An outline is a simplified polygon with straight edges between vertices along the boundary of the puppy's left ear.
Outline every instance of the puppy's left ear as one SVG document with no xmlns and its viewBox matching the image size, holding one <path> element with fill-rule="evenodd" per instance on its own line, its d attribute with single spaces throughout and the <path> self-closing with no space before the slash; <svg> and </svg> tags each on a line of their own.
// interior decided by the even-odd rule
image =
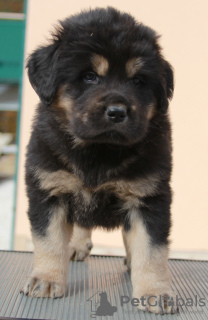
<svg viewBox="0 0 208 320">
<path fill-rule="evenodd" d="M 58 86 L 57 81 L 57 74 L 56 76 L 57 71 L 58 51 L 58 44 L 54 43 L 44 47 L 39 48 L 30 55 L 27 62 L 28 74 L 31 84 L 43 103 L 46 105 L 50 105 L 53 99 L 56 92 Z"/>
<path fill-rule="evenodd" d="M 169 100 L 172 98 L 174 89 L 174 79 L 173 70 L 171 66 L 168 62 L 164 60 L 163 63 L 163 76 L 161 80 L 159 91 L 159 100 L 158 98 L 159 109 L 161 112 L 161 113 L 165 114 L 167 111 L 169 103 Z"/>
</svg>

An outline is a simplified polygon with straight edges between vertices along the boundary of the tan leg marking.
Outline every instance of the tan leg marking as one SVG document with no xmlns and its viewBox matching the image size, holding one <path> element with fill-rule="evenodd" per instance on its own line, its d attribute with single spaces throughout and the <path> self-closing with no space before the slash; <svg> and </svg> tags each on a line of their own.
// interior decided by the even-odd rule
<svg viewBox="0 0 208 320">
<path fill-rule="evenodd" d="M 141 297 L 145 297 L 144 305 L 143 307 L 140 301 L 138 308 L 144 311 L 149 311 L 155 313 L 176 313 L 176 308 L 166 305 L 166 297 L 175 297 L 174 293 L 172 292 L 170 284 L 171 284 L 170 276 L 168 266 L 168 248 L 166 245 L 160 246 L 153 246 L 151 242 L 145 226 L 142 220 L 138 217 L 138 213 L 133 209 L 131 213 L 131 228 L 128 232 L 124 232 L 125 234 L 126 244 L 131 256 L 131 278 L 133 289 L 133 298 L 141 299 Z M 162 300 L 161 307 L 159 304 L 160 295 Z M 146 303 L 149 299 L 150 304 Z M 149 298 L 154 295 L 156 297 Z M 154 307 L 153 305 L 157 303 Z"/>
<path fill-rule="evenodd" d="M 91 59 L 93 67 L 93 70 L 100 76 L 106 76 L 109 68 L 109 64 L 106 58 L 100 55 L 96 54 L 94 54 Z"/>
<path fill-rule="evenodd" d="M 74 224 L 74 226 L 72 238 L 69 244 L 69 258 L 72 260 L 77 260 L 81 261 L 83 260 L 89 255 L 93 245 L 92 246 L 91 235 L 92 231 L 89 229 L 87 229 L 83 228 L 76 224 Z"/>
<path fill-rule="evenodd" d="M 133 181 L 118 180 L 107 182 L 98 186 L 94 188 L 87 188 L 83 186 L 83 182 L 77 175 L 76 168 L 72 168 L 75 173 L 71 173 L 67 171 L 63 170 L 59 170 L 51 172 L 37 168 L 33 168 L 34 175 L 39 179 L 40 187 L 44 190 L 49 191 L 50 196 L 56 195 L 57 196 L 66 193 L 72 192 L 76 195 L 77 193 L 81 191 L 86 201 L 89 202 L 91 198 L 91 193 L 93 192 L 106 191 L 113 192 L 119 196 L 119 197 L 128 201 L 129 197 L 132 198 L 132 196 L 136 199 L 149 195 L 153 195 L 157 192 L 157 188 L 161 178 L 157 175 L 150 175 L 144 178 Z"/>
<path fill-rule="evenodd" d="M 24 294 L 35 297 L 47 297 L 56 298 L 64 295 L 67 278 L 69 257 L 68 248 L 68 242 L 72 234 L 72 227 L 66 221 L 66 208 L 61 204 L 53 213 L 53 217 L 47 230 L 46 236 L 44 237 L 36 236 L 33 232 L 33 241 L 35 249 L 34 252 L 34 269 L 31 275 L 26 280 L 22 290 Z"/>
<path fill-rule="evenodd" d="M 40 187 L 44 190 L 50 191 L 50 196 L 56 195 L 57 196 L 62 194 L 71 192 L 75 193 L 79 192 L 83 185 L 80 179 L 74 174 L 63 170 L 59 170 L 51 172 L 42 169 L 36 168 L 34 171 L 35 175 L 38 179 L 40 183 Z"/>
<path fill-rule="evenodd" d="M 126 67 L 126 71 L 127 75 L 129 78 L 133 78 L 136 73 L 141 69 L 144 63 L 141 57 L 137 57 L 139 58 L 133 58 L 128 61 L 127 60 Z"/>
<path fill-rule="evenodd" d="M 111 191 L 115 193 L 123 199 L 125 199 L 130 196 L 141 197 L 142 197 L 155 194 L 159 182 L 161 178 L 157 175 L 152 174 L 144 178 L 141 178 L 134 181 L 117 180 L 108 182 L 105 183 L 96 187 L 94 191 L 98 191 L 102 190 Z"/>
</svg>

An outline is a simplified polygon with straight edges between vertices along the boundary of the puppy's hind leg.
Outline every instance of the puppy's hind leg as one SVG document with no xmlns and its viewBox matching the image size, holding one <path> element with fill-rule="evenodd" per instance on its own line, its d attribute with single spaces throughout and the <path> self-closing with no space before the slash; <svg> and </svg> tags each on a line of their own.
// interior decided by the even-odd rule
<svg viewBox="0 0 208 320">
<path fill-rule="evenodd" d="M 21 291 L 25 294 L 34 297 L 46 297 L 57 298 L 63 296 L 65 292 L 66 283 L 68 271 L 68 263 L 69 259 L 68 246 L 68 241 L 70 233 L 72 233 L 72 226 L 68 225 L 66 221 L 66 207 L 61 203 L 57 203 L 50 208 L 51 217 L 44 235 L 37 231 L 35 231 L 32 226 L 32 236 L 35 249 L 34 252 L 34 269 L 31 275 L 27 278 Z"/>
<path fill-rule="evenodd" d="M 74 224 L 73 233 L 72 238 L 69 244 L 69 256 L 70 260 L 73 260 L 82 261 L 89 255 L 91 250 L 93 246 L 92 244 L 91 237 L 92 230 L 90 229 L 86 229 L 82 227 L 81 228 L 78 224 Z"/>
<path fill-rule="evenodd" d="M 132 270 L 131 269 L 131 258 L 130 247 L 129 249 L 128 244 L 126 239 L 126 235 L 124 230 L 122 227 L 122 235 L 125 248 L 126 253 L 126 257 L 124 259 L 124 263 L 126 266 L 128 271 Z"/>
</svg>

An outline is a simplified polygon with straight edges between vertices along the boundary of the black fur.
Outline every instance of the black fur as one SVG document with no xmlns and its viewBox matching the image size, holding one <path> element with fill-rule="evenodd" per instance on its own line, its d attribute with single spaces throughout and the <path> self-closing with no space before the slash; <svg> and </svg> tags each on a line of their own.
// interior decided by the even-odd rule
<svg viewBox="0 0 208 320">
<path fill-rule="evenodd" d="M 44 236 L 51 219 L 52 209 L 60 200 L 70 205 L 66 216 L 70 223 L 76 222 L 82 226 L 89 228 L 100 226 L 109 229 L 123 225 L 126 231 L 130 229 L 131 225 L 127 215 L 128 211 L 124 207 L 125 199 L 121 198 L 112 190 L 93 192 L 91 202 L 86 205 L 82 198 L 82 191 L 77 197 L 72 192 L 50 197 L 46 190 L 41 190 L 40 184 L 33 168 L 38 168 L 51 172 L 62 170 L 76 174 L 83 182 L 85 188 L 92 190 L 104 183 L 120 180 L 127 181 L 133 181 L 153 175 L 157 175 L 160 181 L 155 195 L 148 195 L 143 197 L 143 206 L 138 209 L 138 215 L 141 215 L 154 244 L 167 243 L 170 226 L 170 215 L 171 193 L 169 184 L 171 172 L 171 131 L 169 119 L 167 114 L 168 100 L 172 97 L 173 89 L 173 72 L 169 63 L 163 59 L 158 41 L 158 35 L 151 29 L 142 24 L 138 24 L 130 15 L 121 13 L 113 8 L 86 11 L 62 21 L 54 33 L 51 43 L 47 46 L 37 49 L 29 58 L 27 65 L 30 80 L 32 85 L 40 97 L 41 101 L 37 109 L 27 153 L 26 174 L 27 192 L 30 204 L 28 212 L 33 232 L 40 235 Z M 92 70 L 91 58 L 93 54 L 102 55 L 109 63 L 109 70 L 107 75 L 98 77 L 98 84 L 86 83 L 83 79 L 83 72 Z M 104 116 L 106 105 L 121 103 L 128 109 L 128 119 L 123 124 L 117 125 L 107 122 Z M 139 80 L 139 84 L 135 85 L 134 80 L 127 78 L 125 68 L 126 62 L 135 57 L 141 57 L 143 64 L 142 68 L 136 75 Z M 67 99 L 72 102 L 72 114 L 69 120 L 61 107 L 59 100 L 60 88 L 64 88 L 64 94 Z M 151 119 L 147 119 L 147 108 L 152 103 L 155 107 L 154 113 Z M 88 112 L 87 122 L 83 122 L 81 115 Z M 74 144 L 74 138 L 79 138 L 83 143 Z M 131 109 L 134 104 L 136 110 Z"/>
</svg>

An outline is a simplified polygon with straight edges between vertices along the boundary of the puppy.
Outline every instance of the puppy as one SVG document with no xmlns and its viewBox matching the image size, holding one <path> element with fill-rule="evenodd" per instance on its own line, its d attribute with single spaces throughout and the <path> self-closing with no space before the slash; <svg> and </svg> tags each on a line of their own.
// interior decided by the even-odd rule
<svg viewBox="0 0 208 320">
<path fill-rule="evenodd" d="M 127 255 L 126 262 L 131 271 L 134 298 L 146 298 L 146 304 L 139 304 L 139 309 L 157 313 L 174 313 L 177 309 L 167 303 L 168 296 L 173 298 L 168 267 L 168 239 L 171 223 L 170 211 L 171 197 L 170 179 L 171 171 L 171 129 L 167 112 L 169 100 L 173 93 L 173 72 L 171 66 L 162 56 L 157 33 L 150 28 L 138 23 L 128 14 L 120 12 L 112 8 L 85 11 L 61 21 L 53 34 L 51 43 L 39 48 L 30 55 L 27 65 L 30 82 L 40 98 L 33 124 L 31 138 L 27 149 L 26 172 L 27 193 L 29 200 L 29 216 L 34 246 L 34 270 L 21 290 L 27 295 L 35 297 L 47 297 L 56 298 L 64 295 L 70 258 L 82 260 L 88 255 L 91 248 L 91 232 L 93 228 L 100 227 L 110 230 L 121 226 Z"/>
</svg>

